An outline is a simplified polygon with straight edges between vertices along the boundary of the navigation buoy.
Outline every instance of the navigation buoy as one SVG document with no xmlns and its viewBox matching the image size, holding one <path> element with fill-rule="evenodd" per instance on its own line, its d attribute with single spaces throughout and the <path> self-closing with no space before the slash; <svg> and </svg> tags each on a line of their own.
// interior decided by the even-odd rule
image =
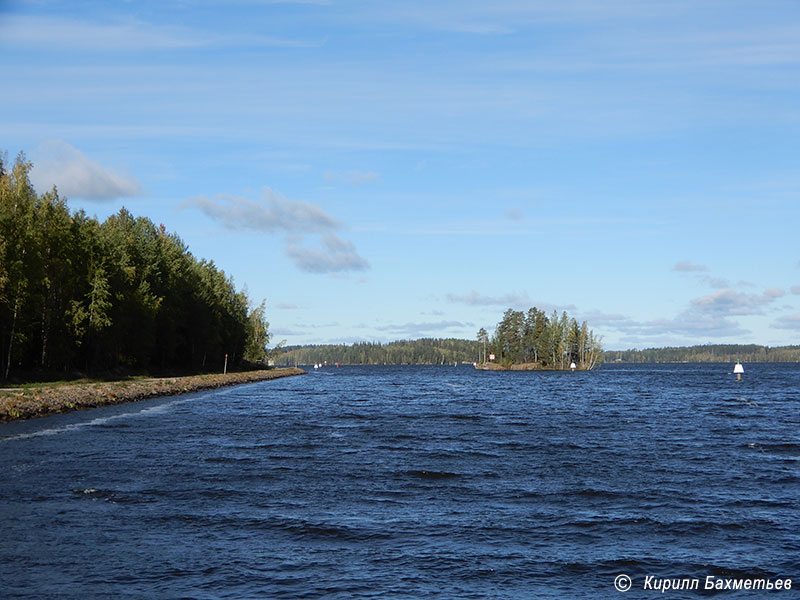
<svg viewBox="0 0 800 600">
<path fill-rule="evenodd" d="M 743 367 L 741 363 L 737 361 L 733 371 L 736 376 L 737 381 L 741 381 L 744 371 Z"/>
</svg>

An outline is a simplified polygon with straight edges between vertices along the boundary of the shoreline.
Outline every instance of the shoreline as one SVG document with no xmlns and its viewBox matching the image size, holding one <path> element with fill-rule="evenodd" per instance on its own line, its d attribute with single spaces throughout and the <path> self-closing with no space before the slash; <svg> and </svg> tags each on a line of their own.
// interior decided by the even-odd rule
<svg viewBox="0 0 800 600">
<path fill-rule="evenodd" d="M 304 370 L 294 367 L 218 374 L 208 374 L 178 377 L 152 378 L 139 380 L 78 384 L 67 384 L 50 387 L 24 387 L 0 391 L 0 422 L 48 416 L 55 414 L 98 407 L 195 392 L 297 375 L 306 374 Z"/>
<path fill-rule="evenodd" d="M 538 363 L 516 363 L 506 367 L 499 364 L 488 362 L 490 363 L 475 363 L 474 367 L 476 370 L 493 371 L 543 371 L 552 372 L 572 372 L 572 369 L 566 368 L 541 367 Z M 574 371 L 587 371 L 593 369 L 577 368 Z"/>
</svg>

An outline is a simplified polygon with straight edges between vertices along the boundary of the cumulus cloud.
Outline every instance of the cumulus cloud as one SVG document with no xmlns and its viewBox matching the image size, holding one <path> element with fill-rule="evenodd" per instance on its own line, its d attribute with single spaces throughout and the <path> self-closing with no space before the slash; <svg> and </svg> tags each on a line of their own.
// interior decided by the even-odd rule
<svg viewBox="0 0 800 600">
<path fill-rule="evenodd" d="M 326 213 L 323 209 L 313 204 L 289 200 L 266 188 L 259 202 L 240 197 L 218 196 L 213 199 L 202 197 L 192 198 L 184 202 L 181 207 L 193 207 L 230 229 L 250 229 L 266 232 L 313 233 L 325 232 L 340 227 L 340 222 Z"/>
<path fill-rule="evenodd" d="M 298 269 L 311 273 L 331 273 L 366 270 L 370 267 L 369 262 L 358 254 L 353 244 L 333 234 L 327 234 L 321 238 L 322 248 L 308 248 L 295 243 L 290 243 L 286 248 L 286 253 Z"/>
<path fill-rule="evenodd" d="M 795 295 L 800 295 L 800 286 L 792 286 L 790 289 L 791 293 Z"/>
<path fill-rule="evenodd" d="M 721 290 L 708 295 L 693 299 L 691 303 L 692 309 L 701 314 L 710 314 L 722 316 L 738 316 L 762 314 L 764 307 L 779 297 L 783 296 L 783 291 L 772 288 L 761 294 L 748 294 L 729 289 Z"/>
<path fill-rule="evenodd" d="M 699 340 L 740 336 L 750 333 L 732 319 L 719 315 L 704 313 L 693 308 L 688 308 L 673 318 L 665 318 L 643 321 L 638 321 L 623 315 L 609 315 L 599 320 L 590 314 L 587 319 L 590 326 L 605 330 L 614 330 L 623 334 L 621 339 L 634 344 L 656 344 L 665 345 L 690 342 L 695 343 Z"/>
<path fill-rule="evenodd" d="M 332 232 L 342 227 L 341 223 L 318 206 L 310 203 L 289 200 L 266 188 L 259 202 L 240 197 L 218 196 L 214 198 L 200 197 L 189 199 L 182 204 L 181 208 L 196 208 L 228 229 L 239 230 L 252 230 L 267 233 L 281 233 L 289 235 L 284 252 L 300 270 L 311 273 L 339 273 L 369 269 L 369 262 L 359 255 L 351 242 L 342 239 Z M 302 234 L 319 234 L 320 247 L 308 247 L 303 245 Z"/>
<path fill-rule="evenodd" d="M 89 158 L 77 149 L 62 140 L 49 140 L 41 145 L 36 152 L 36 160 L 30 176 L 35 187 L 40 190 L 50 189 L 54 184 L 61 194 L 67 197 L 75 197 L 90 200 L 107 200 L 140 195 L 142 190 L 139 182 L 129 175 L 112 170 Z"/>
<path fill-rule="evenodd" d="M 692 299 L 687 307 L 673 318 L 638 321 L 619 315 L 606 315 L 604 319 L 590 318 L 589 322 L 605 328 L 616 330 L 626 335 L 628 341 L 643 342 L 650 340 L 663 340 L 671 336 L 677 336 L 692 341 L 731 337 L 739 337 L 751 333 L 736 321 L 737 317 L 761 315 L 770 304 L 786 294 L 780 288 L 769 288 L 761 294 L 749 294 L 730 289 L 723 289 L 707 295 Z M 792 317 L 781 317 L 774 327 L 793 328 Z"/>
<path fill-rule="evenodd" d="M 704 282 L 711 287 L 717 289 L 727 288 L 731 286 L 730 280 L 720 277 L 714 277 L 705 275 L 699 277 L 700 281 Z"/>
<path fill-rule="evenodd" d="M 708 271 L 708 267 L 704 265 L 695 264 L 687 260 L 683 260 L 675 263 L 672 269 L 673 271 L 684 272 L 701 272 Z"/>
<path fill-rule="evenodd" d="M 646 337 L 669 335 L 675 335 L 682 336 L 691 340 L 741 336 L 749 333 L 749 330 L 743 328 L 739 323 L 723 316 L 703 313 L 690 310 L 683 312 L 673 319 L 660 319 L 639 323 L 632 323 L 622 329 L 628 333 Z"/>
</svg>

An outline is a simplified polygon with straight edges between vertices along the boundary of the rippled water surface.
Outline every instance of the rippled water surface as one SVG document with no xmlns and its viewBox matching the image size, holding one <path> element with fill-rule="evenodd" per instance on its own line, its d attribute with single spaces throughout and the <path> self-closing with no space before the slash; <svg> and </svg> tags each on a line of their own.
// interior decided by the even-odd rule
<svg viewBox="0 0 800 600">
<path fill-rule="evenodd" d="M 800 365 L 746 364 L 745 380 L 736 383 L 730 365 L 607 366 L 590 373 L 478 373 L 470 367 L 329 367 L 305 376 L 9 424 L 0 424 L 0 597 L 11 598 L 642 598 L 661 594 L 641 589 L 644 577 L 793 577 L 795 590 L 773 593 L 777 597 L 794 597 L 800 584 Z M 614 578 L 621 572 L 633 577 L 634 588 L 624 596 L 614 589 Z M 701 592 L 677 592 L 668 597 L 697 597 Z"/>
</svg>

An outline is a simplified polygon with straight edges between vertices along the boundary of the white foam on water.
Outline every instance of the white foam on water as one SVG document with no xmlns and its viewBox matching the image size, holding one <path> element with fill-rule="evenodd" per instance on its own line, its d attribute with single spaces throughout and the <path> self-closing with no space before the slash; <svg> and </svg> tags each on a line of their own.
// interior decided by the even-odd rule
<svg viewBox="0 0 800 600">
<path fill-rule="evenodd" d="M 55 435 L 84 428 L 84 427 L 94 425 L 101 424 L 112 419 L 114 417 L 109 417 L 107 418 L 95 419 L 89 422 L 72 424 L 59 427 L 53 428 L 1 438 L 0 437 L 0 442 L 32 438 L 44 436 Z"/>
<path fill-rule="evenodd" d="M 197 396 L 193 398 L 177 398 L 171 402 L 168 402 L 154 406 L 143 408 L 136 411 L 96 418 L 89 421 L 65 425 L 32 432 L 19 434 L 6 437 L 0 437 L 0 442 L 24 439 L 61 434 L 89 427 L 103 425 L 109 422 L 127 418 L 135 418 L 155 415 L 164 413 L 176 406 L 192 400 L 197 400 Z"/>
</svg>

